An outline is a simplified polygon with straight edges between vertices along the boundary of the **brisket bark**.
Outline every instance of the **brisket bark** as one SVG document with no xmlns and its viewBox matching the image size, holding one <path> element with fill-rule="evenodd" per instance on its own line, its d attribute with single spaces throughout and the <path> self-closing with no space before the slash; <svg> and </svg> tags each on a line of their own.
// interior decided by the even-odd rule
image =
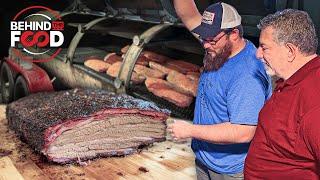
<svg viewBox="0 0 320 180">
<path fill-rule="evenodd" d="M 49 160 L 60 163 L 65 163 L 98 157 L 102 157 L 118 155 L 127 155 L 138 151 L 142 146 L 165 140 L 166 120 L 169 114 L 168 110 L 159 108 L 154 104 L 146 101 L 140 100 L 124 94 L 120 95 L 100 90 L 93 90 L 76 89 L 65 91 L 34 94 L 9 104 L 6 111 L 8 120 L 9 127 L 12 129 L 35 150 L 45 155 Z"/>
</svg>

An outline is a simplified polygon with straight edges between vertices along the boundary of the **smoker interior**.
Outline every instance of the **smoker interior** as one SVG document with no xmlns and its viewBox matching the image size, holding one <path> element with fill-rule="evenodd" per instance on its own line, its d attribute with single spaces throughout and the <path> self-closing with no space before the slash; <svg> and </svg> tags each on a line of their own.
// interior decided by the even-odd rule
<svg viewBox="0 0 320 180">
<path fill-rule="evenodd" d="M 117 19 L 108 19 L 97 24 L 88 30 L 87 30 L 76 48 L 72 62 L 74 67 L 86 72 L 90 75 L 102 79 L 107 79 L 109 83 L 114 81 L 114 78 L 104 73 L 94 71 L 84 65 L 84 61 L 92 57 L 102 59 L 109 53 L 114 52 L 121 56 L 120 50 L 125 46 L 132 44 L 132 40 L 135 35 L 139 35 L 156 24 L 151 23 Z M 197 41 L 184 27 L 178 26 L 172 26 L 155 36 L 143 49 L 161 54 L 174 59 L 187 61 L 188 62 L 202 66 L 203 49 L 202 48 Z M 188 108 L 181 108 L 168 101 L 154 95 L 147 90 L 144 83 L 138 84 L 130 83 L 126 93 L 139 98 L 150 101 L 155 102 L 158 106 L 172 110 L 172 116 L 175 117 L 189 119 L 193 118 L 194 101 Z M 70 28 L 69 33 L 77 29 L 79 25 L 85 25 L 85 23 L 77 20 L 77 15 L 76 18 L 68 18 L 73 20 L 66 25 Z M 65 42 L 66 45 L 58 55 L 58 59 L 63 59 L 67 56 L 68 45 L 71 42 Z M 72 41 L 71 37 L 68 41 Z"/>
<path fill-rule="evenodd" d="M 108 29 L 109 22 L 99 25 L 86 35 L 80 45 L 76 50 L 76 55 L 73 60 L 77 65 L 83 66 L 83 61 L 89 56 L 94 56 L 102 58 L 105 55 L 110 52 L 115 52 L 120 55 L 120 49 L 126 45 L 132 44 L 132 39 L 134 35 L 143 33 L 146 30 L 152 26 L 153 24 L 132 22 L 125 21 L 123 22 L 118 22 L 117 26 L 112 22 L 112 29 L 119 29 L 116 34 L 115 31 L 109 31 L 110 33 L 102 38 L 98 38 L 100 34 Z M 144 50 L 147 50 L 161 54 L 177 60 L 183 60 L 202 66 L 202 49 L 198 43 L 186 29 L 181 27 L 171 27 L 156 36 L 145 46 Z M 135 97 L 154 102 L 159 106 L 163 108 L 169 108 L 172 112 L 172 116 L 180 118 L 191 119 L 193 118 L 194 102 L 187 108 L 181 108 L 168 101 L 154 95 L 147 90 L 144 83 L 138 84 L 130 83 L 127 93 Z M 113 80 L 115 79 L 104 73 L 98 73 Z M 130 27 L 129 32 L 123 30 L 128 30 L 127 26 Z M 97 40 L 93 41 L 93 37 L 97 37 Z M 83 53 L 88 51 L 91 53 Z M 90 44 L 94 42 L 97 44 Z"/>
</svg>

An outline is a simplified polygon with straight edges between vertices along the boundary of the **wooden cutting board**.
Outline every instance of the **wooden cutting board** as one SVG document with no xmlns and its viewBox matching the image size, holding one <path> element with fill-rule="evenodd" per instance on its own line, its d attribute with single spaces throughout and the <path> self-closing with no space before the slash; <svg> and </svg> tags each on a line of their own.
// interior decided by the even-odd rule
<svg viewBox="0 0 320 180">
<path fill-rule="evenodd" d="M 167 141 L 160 143 L 156 143 L 152 146 L 138 154 L 131 155 L 123 157 L 103 158 L 90 161 L 87 166 L 69 165 L 59 165 L 46 162 L 44 158 L 34 152 L 25 144 L 18 139 L 12 131 L 8 130 L 7 121 L 5 118 L 5 106 L 0 104 L 0 135 L 1 139 L 0 146 L 0 153 L 5 154 L 9 152 L 9 155 L 2 157 L 0 155 L 0 180 L 25 179 L 35 180 L 56 179 L 99 179 L 103 180 L 116 179 L 182 179 L 186 180 L 191 179 L 196 179 L 194 164 L 194 156 L 190 147 L 190 141 L 180 142 L 172 142 L 169 137 Z"/>
</svg>

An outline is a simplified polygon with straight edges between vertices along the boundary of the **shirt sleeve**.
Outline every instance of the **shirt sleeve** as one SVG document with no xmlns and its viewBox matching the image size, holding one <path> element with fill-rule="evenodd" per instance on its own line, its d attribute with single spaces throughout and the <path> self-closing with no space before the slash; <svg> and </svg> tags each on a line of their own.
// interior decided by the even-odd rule
<svg viewBox="0 0 320 180">
<path fill-rule="evenodd" d="M 234 83 L 231 84 L 227 93 L 227 104 L 230 122 L 234 124 L 239 124 L 256 125 L 258 121 L 258 116 L 260 111 L 269 95 L 268 89 L 264 83 L 260 78 L 253 75 L 247 75 L 237 79 Z M 266 82 L 269 83 L 271 82 Z"/>
<path fill-rule="evenodd" d="M 320 116 L 320 107 L 318 107 L 314 109 L 306 114 L 302 121 L 303 121 L 303 128 L 304 140 L 308 148 L 311 153 L 320 164 L 320 161 Z"/>
</svg>

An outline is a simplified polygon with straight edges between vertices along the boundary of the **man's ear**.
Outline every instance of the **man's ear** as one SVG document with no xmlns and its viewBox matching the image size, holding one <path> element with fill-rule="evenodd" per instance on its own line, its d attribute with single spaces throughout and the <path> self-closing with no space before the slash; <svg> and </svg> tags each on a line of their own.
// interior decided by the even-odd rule
<svg viewBox="0 0 320 180">
<path fill-rule="evenodd" d="M 286 47 L 288 51 L 288 55 L 287 53 L 288 58 L 288 62 L 293 62 L 296 56 L 298 51 L 298 47 L 291 43 L 286 43 Z"/>
<path fill-rule="evenodd" d="M 238 29 L 233 29 L 231 33 L 230 34 L 230 38 L 233 40 L 238 40 L 240 37 L 240 33 Z"/>
</svg>

